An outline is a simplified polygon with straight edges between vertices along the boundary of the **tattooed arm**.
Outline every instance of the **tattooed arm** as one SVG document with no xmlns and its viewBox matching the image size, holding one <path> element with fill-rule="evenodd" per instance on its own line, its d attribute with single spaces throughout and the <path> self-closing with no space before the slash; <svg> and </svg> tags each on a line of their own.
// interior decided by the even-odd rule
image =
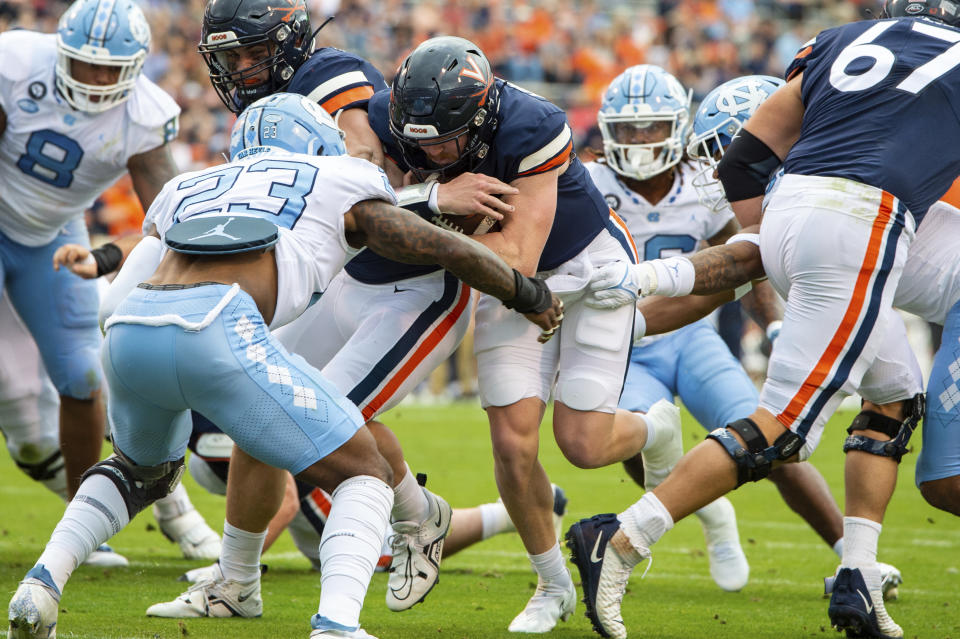
<svg viewBox="0 0 960 639">
<path fill-rule="evenodd" d="M 400 262 L 415 264 L 438 264 L 469 286 L 508 302 L 519 297 L 518 282 L 514 270 L 489 249 L 465 236 L 442 229 L 423 220 L 415 214 L 380 200 L 366 200 L 355 204 L 345 216 L 345 229 L 349 242 L 355 246 L 362 244 L 381 255 Z M 545 330 L 556 328 L 562 313 L 562 302 L 551 294 L 551 307 L 540 313 L 525 313 L 528 319 Z"/>
<path fill-rule="evenodd" d="M 692 294 L 704 295 L 736 288 L 765 275 L 759 249 L 756 245 L 750 242 L 733 242 L 735 243 L 711 247 L 698 252 L 689 258 L 695 269 L 695 278 Z"/>
</svg>

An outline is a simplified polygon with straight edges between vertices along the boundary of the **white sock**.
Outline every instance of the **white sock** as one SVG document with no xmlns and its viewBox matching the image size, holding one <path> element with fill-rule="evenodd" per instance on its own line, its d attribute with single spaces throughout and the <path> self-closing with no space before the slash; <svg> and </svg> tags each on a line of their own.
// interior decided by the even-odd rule
<svg viewBox="0 0 960 639">
<path fill-rule="evenodd" d="M 387 484 L 371 476 L 355 476 L 341 483 L 332 495 L 332 506 L 325 525 L 319 548 L 319 558 L 322 566 L 321 577 L 321 593 L 318 615 L 326 619 L 348 627 L 359 627 L 359 616 L 368 587 L 381 553 L 394 496 L 394 492 Z"/>
<path fill-rule="evenodd" d="M 482 541 L 491 537 L 502 533 L 515 531 L 516 529 L 503 503 L 497 502 L 479 505 L 482 523 Z"/>
<path fill-rule="evenodd" d="M 111 480 L 101 474 L 93 474 L 83 481 L 76 495 L 68 505 L 62 518 L 56 527 L 46 547 L 36 563 L 45 567 L 61 592 L 74 569 L 96 549 L 130 522 L 124 498 Z"/>
<path fill-rule="evenodd" d="M 194 507 L 182 483 L 178 483 L 177 487 L 170 494 L 154 503 L 155 514 L 158 519 L 171 519 L 192 511 Z"/>
<path fill-rule="evenodd" d="M 646 492 L 643 497 L 617 516 L 621 523 L 621 528 L 636 550 L 643 556 L 649 556 L 649 549 L 669 530 L 673 527 L 674 523 L 670 514 L 653 492 Z"/>
<path fill-rule="evenodd" d="M 726 497 L 721 497 L 694 513 L 700 520 L 708 546 L 712 546 L 722 541 L 733 541 L 739 544 L 739 536 L 736 521 L 736 515 L 732 504 Z"/>
<path fill-rule="evenodd" d="M 417 482 L 415 477 L 407 464 L 405 475 L 393 489 L 394 496 L 391 517 L 392 521 L 403 521 L 422 522 L 429 514 L 430 505 L 422 488 Z"/>
<path fill-rule="evenodd" d="M 232 525 L 225 519 L 220 558 L 219 562 L 224 578 L 242 582 L 249 582 L 260 577 L 260 559 L 267 530 L 257 533 L 243 530 Z"/>
<path fill-rule="evenodd" d="M 563 556 L 560 550 L 559 544 L 555 544 L 552 548 L 543 553 L 535 555 L 528 555 L 531 563 L 538 575 L 540 583 L 547 592 L 566 592 L 572 584 L 572 579 L 566 567 Z"/>
<path fill-rule="evenodd" d="M 839 538 L 832 547 L 833 550 L 842 561 L 843 557 L 843 537 Z"/>
<path fill-rule="evenodd" d="M 881 591 L 879 570 L 876 560 L 879 536 L 882 529 L 882 524 L 864 518 L 854 517 L 844 517 L 844 544 L 841 566 L 847 568 L 860 569 L 867 587 L 871 592 L 879 594 Z"/>
</svg>

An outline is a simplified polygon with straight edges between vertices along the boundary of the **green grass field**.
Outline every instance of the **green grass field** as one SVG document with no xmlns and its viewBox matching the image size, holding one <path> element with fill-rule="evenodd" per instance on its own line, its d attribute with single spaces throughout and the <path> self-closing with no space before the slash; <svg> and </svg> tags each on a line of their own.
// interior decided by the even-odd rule
<svg viewBox="0 0 960 639">
<path fill-rule="evenodd" d="M 624 601 L 624 616 L 631 638 L 767 638 L 836 636 L 827 619 L 821 579 L 837 566 L 837 558 L 802 521 L 785 507 L 770 482 L 749 485 L 731 495 L 739 516 L 741 538 L 751 565 L 751 583 L 740 593 L 724 593 L 710 580 L 701 529 L 694 518 L 679 523 L 654 550 L 654 564 L 644 580 L 636 570 Z M 166 620 L 145 618 L 142 613 L 151 603 L 175 597 L 184 587 L 175 577 L 198 563 L 181 560 L 178 549 L 161 537 L 149 512 L 142 514 L 110 543 L 131 560 L 130 568 L 109 570 L 80 567 L 67 585 L 61 605 L 59 638 L 306 638 L 319 595 L 319 579 L 286 536 L 264 557 L 271 569 L 263 580 L 264 617 L 254 620 Z M 383 602 L 386 575 L 375 575 L 362 617 L 364 628 L 382 639 L 507 637 L 506 626 L 532 593 L 536 582 L 516 534 L 493 538 L 445 561 L 440 583 L 424 603 L 402 614 L 388 612 Z M 881 560 L 898 565 L 905 579 L 900 600 L 887 606 L 892 616 L 904 627 L 906 637 L 960 639 L 960 520 L 926 506 L 913 484 L 914 453 L 903 462 L 899 485 L 888 512 L 880 547 Z M 485 415 L 475 405 L 445 407 L 400 407 L 384 419 L 398 432 L 412 468 L 429 473 L 431 487 L 457 508 L 496 499 Z M 40 552 L 62 511 L 62 503 L 16 469 L 7 455 L 0 455 L 0 589 L 6 601 Z M 592 471 L 576 470 L 560 456 L 548 427 L 543 429 L 542 460 L 551 478 L 565 488 L 570 499 L 568 521 L 602 512 L 618 512 L 641 495 L 619 467 Z M 842 505 L 842 436 L 851 414 L 841 414 L 834 418 L 814 459 Z M 186 478 L 191 497 L 214 529 L 222 528 L 223 500 L 206 494 Z M 557 637 L 595 637 L 579 603 L 575 616 L 551 633 Z M 685 445 L 688 449 L 703 437 L 703 430 L 684 414 Z"/>
</svg>

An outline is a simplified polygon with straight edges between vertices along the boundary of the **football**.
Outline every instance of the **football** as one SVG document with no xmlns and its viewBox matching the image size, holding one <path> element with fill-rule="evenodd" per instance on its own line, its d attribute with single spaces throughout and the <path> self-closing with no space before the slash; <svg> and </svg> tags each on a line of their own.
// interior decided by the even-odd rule
<svg viewBox="0 0 960 639">
<path fill-rule="evenodd" d="M 467 235 L 482 235 L 488 232 L 495 231 L 500 229 L 500 222 L 489 216 L 481 214 L 476 214 L 464 216 L 444 213 L 432 215 L 430 219 L 431 222 L 442 228 Z"/>
</svg>

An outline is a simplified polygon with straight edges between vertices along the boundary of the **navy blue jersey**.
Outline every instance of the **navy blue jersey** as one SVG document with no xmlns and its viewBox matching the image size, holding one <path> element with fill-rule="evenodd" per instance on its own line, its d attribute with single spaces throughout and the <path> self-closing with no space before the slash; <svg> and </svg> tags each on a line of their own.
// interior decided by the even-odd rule
<svg viewBox="0 0 960 639">
<path fill-rule="evenodd" d="M 580 253 L 604 228 L 609 219 L 609 209 L 602 195 L 594 185 L 583 165 L 573 152 L 572 136 L 564 111 L 545 99 L 499 79 L 495 81 L 499 92 L 498 125 L 487 156 L 474 172 L 492 176 L 508 184 L 516 179 L 552 170 L 570 159 L 570 164 L 558 180 L 557 208 L 552 227 L 538 265 L 540 271 L 553 269 Z M 389 274 L 407 276 L 433 271 L 435 267 L 421 267 L 399 264 L 367 251 L 352 260 L 345 269 L 352 276 L 367 283 L 382 283 L 402 279 Z M 400 150 L 389 130 L 389 108 L 390 90 L 375 93 L 368 106 L 369 123 L 382 142 L 387 156 L 403 170 L 408 170 Z"/>
<path fill-rule="evenodd" d="M 315 52 L 297 71 L 285 91 L 304 95 L 318 103 L 333 116 L 340 110 L 360 107 L 364 109 L 372 94 L 387 87 L 382 74 L 371 64 L 362 58 L 347 52 L 327 46 Z"/>
<path fill-rule="evenodd" d="M 841 177 L 886 190 L 906 203 L 918 224 L 931 204 L 947 191 L 960 170 L 960 30 L 926 18 L 899 18 L 859 22 L 823 31 L 800 51 L 787 70 L 788 79 L 802 71 L 802 98 L 805 108 L 800 138 L 788 154 L 783 166 L 786 173 Z"/>
</svg>

